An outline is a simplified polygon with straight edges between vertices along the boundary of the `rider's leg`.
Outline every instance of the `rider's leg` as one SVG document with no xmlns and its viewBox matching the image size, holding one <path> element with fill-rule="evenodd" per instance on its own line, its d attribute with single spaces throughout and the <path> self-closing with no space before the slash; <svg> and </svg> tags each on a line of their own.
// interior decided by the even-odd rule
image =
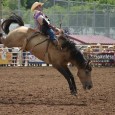
<svg viewBox="0 0 115 115">
<path fill-rule="evenodd" d="M 55 35 L 53 30 L 51 29 L 49 29 L 48 28 L 47 33 L 50 37 L 50 38 L 56 47 L 60 46 L 59 42 Z"/>
</svg>

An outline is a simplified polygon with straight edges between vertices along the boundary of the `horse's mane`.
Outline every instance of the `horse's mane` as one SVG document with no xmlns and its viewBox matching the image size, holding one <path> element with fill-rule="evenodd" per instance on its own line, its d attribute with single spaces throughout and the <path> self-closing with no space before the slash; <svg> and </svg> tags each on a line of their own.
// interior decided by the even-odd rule
<svg viewBox="0 0 115 115">
<path fill-rule="evenodd" d="M 12 23 L 16 23 L 20 25 L 18 26 L 24 26 L 24 23 L 21 17 L 13 13 L 8 19 L 4 20 L 4 21 L 1 26 L 4 32 L 7 34 L 9 33 L 9 27 L 11 24 Z"/>
<path fill-rule="evenodd" d="M 76 60 L 78 65 L 81 67 L 83 66 L 86 61 L 85 57 L 83 55 L 80 50 L 81 49 L 78 49 L 75 43 L 68 38 L 70 37 L 66 38 L 65 36 L 65 40 L 63 37 L 64 41 L 63 45 L 62 43 L 62 48 L 66 48 L 71 51 L 71 55 L 72 59 Z"/>
</svg>

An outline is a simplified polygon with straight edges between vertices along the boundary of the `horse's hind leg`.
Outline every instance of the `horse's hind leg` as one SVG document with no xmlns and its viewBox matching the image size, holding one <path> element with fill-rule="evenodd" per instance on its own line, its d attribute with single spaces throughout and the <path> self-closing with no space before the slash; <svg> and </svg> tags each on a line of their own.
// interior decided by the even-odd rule
<svg viewBox="0 0 115 115">
<path fill-rule="evenodd" d="M 70 90 L 72 95 L 76 95 L 77 93 L 77 91 L 74 79 L 73 75 L 71 73 L 67 67 L 55 67 L 66 79 L 68 82 Z"/>
</svg>

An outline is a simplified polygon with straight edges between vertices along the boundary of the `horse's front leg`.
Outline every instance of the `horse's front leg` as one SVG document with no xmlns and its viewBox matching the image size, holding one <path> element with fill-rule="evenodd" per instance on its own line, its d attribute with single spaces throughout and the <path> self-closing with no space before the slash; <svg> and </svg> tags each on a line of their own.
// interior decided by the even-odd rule
<svg viewBox="0 0 115 115">
<path fill-rule="evenodd" d="M 63 66 L 65 67 L 55 67 L 65 78 L 67 81 L 68 82 L 71 94 L 76 96 L 77 92 L 76 84 L 75 83 L 74 78 L 71 72 L 70 71 L 67 66 Z"/>
<path fill-rule="evenodd" d="M 73 89 L 71 92 L 71 94 L 76 95 L 77 94 L 77 90 L 74 78 L 73 74 L 71 72 L 67 66 L 66 65 L 65 69 L 69 76 L 73 86 L 74 91 Z"/>
</svg>

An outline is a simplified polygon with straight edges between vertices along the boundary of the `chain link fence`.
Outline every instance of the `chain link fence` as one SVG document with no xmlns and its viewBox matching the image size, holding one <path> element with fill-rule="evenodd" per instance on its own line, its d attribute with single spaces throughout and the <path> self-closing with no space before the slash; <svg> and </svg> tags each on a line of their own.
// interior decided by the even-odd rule
<svg viewBox="0 0 115 115">
<path fill-rule="evenodd" d="M 103 4 L 93 3 L 79 2 L 73 1 L 67 0 L 69 1 L 59 0 L 54 0 L 54 3 L 51 11 L 48 11 L 49 8 L 47 8 L 47 11 L 44 7 L 44 11 L 51 20 L 51 23 L 56 26 L 59 27 L 61 27 L 60 26 L 71 34 L 88 35 L 102 35 L 115 39 L 115 6 L 113 5 Z M 21 15 L 25 23 L 30 25 L 30 27 L 34 27 L 33 14 L 29 11 L 31 10 L 22 10 L 8 11 L 4 11 L 3 9 L 2 14 L 2 18 L 4 19 L 9 16 L 10 13 L 8 12 L 14 12 Z M 62 6 L 63 10 L 59 10 Z M 44 3 L 47 4 L 47 3 L 48 2 Z"/>
</svg>

